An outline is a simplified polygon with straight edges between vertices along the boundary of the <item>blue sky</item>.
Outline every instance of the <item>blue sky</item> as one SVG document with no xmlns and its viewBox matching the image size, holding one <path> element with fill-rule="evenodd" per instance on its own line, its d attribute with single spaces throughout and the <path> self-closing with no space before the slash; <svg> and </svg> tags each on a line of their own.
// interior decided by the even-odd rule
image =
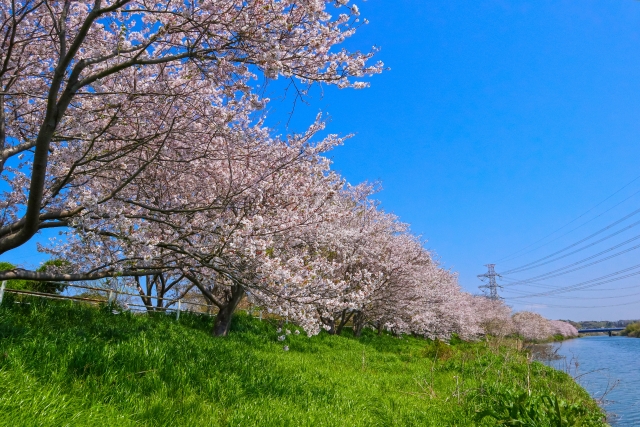
<svg viewBox="0 0 640 427">
<path fill-rule="evenodd" d="M 380 180 L 384 189 L 378 196 L 386 210 L 394 212 L 421 234 L 447 267 L 459 272 L 462 287 L 476 293 L 486 263 L 496 262 L 498 272 L 536 260 L 585 237 L 640 206 L 640 178 L 544 242 L 562 237 L 518 258 L 497 262 L 575 219 L 640 175 L 640 3 L 633 1 L 478 1 L 372 0 L 357 3 L 364 18 L 370 20 L 346 46 L 366 50 L 374 44 L 382 49 L 378 56 L 391 70 L 371 79 L 372 87 L 362 91 L 327 89 L 313 91 L 306 105 L 298 103 L 287 128 L 287 115 L 291 108 L 291 99 L 274 99 L 270 106 L 273 125 L 283 132 L 303 130 L 320 110 L 331 115 L 328 131 L 342 134 L 355 133 L 355 137 L 332 153 L 335 168 L 351 182 Z M 531 308 L 550 318 L 569 318 L 574 320 L 640 318 L 640 293 L 640 276 L 636 276 L 600 287 L 606 291 L 589 290 L 536 299 L 508 300 L 517 309 Z M 640 250 L 536 285 L 511 287 L 529 293 L 593 279 L 640 263 Z M 578 254 L 511 278 L 523 279 L 561 267 L 640 234 L 640 226 Z M 1 257 L 27 263 L 37 260 L 32 245 Z M 565 236 L 560 235 L 586 221 L 590 222 Z M 276 83 L 272 96 L 278 96 Z"/>
</svg>

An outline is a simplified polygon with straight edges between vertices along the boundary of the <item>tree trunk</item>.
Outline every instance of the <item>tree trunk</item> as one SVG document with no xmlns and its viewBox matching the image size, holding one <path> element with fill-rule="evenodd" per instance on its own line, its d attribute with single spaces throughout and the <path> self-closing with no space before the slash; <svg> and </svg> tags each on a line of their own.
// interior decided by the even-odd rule
<svg viewBox="0 0 640 427">
<path fill-rule="evenodd" d="M 322 323 L 328 326 L 327 332 L 331 335 L 335 335 L 336 334 L 335 325 L 335 321 L 336 320 L 323 317 L 319 318 L 321 319 Z"/>
<path fill-rule="evenodd" d="M 146 275 L 148 276 L 145 276 L 146 292 L 148 304 L 146 303 L 148 312 L 149 311 L 155 311 L 155 309 L 153 305 L 153 301 L 151 297 L 152 295 L 153 284 L 150 279 L 150 275 Z"/>
<path fill-rule="evenodd" d="M 354 313 L 353 311 L 352 311 L 347 314 L 347 310 L 343 310 L 341 315 L 341 319 L 338 326 L 336 330 L 336 335 L 341 335 L 343 329 L 346 324 L 350 319 Z"/>
<path fill-rule="evenodd" d="M 380 335 L 382 334 L 383 326 L 383 324 L 380 320 L 377 324 L 377 334 Z"/>
<path fill-rule="evenodd" d="M 354 323 L 353 329 L 354 337 L 360 337 L 361 335 L 362 330 L 364 326 L 364 314 L 360 311 L 359 311 L 354 315 L 353 320 L 353 325 Z"/>
<path fill-rule="evenodd" d="M 136 276 L 135 279 L 137 287 L 137 289 L 140 295 L 140 297 L 147 311 L 152 311 L 153 309 L 153 305 L 151 300 L 145 292 L 141 286 L 140 281 L 138 276 Z"/>
<path fill-rule="evenodd" d="M 243 288 L 237 284 L 231 287 L 232 290 L 231 297 L 225 306 L 220 309 L 215 321 L 213 331 L 213 335 L 218 337 L 223 336 L 227 336 L 233 315 L 238 304 L 244 295 L 245 293 Z"/>
<path fill-rule="evenodd" d="M 163 274 L 159 274 L 161 275 L 155 277 L 154 281 L 156 284 L 156 291 L 158 299 L 157 300 L 156 307 L 160 310 L 164 308 L 164 298 L 166 290 L 166 282 Z"/>
</svg>

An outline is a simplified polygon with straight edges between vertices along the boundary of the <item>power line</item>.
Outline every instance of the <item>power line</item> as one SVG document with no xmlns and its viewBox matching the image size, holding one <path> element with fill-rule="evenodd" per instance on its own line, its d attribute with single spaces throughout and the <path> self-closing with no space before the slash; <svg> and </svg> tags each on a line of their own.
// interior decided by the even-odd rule
<svg viewBox="0 0 640 427">
<path fill-rule="evenodd" d="M 609 305 L 591 306 L 574 306 L 560 305 L 548 304 L 544 304 L 545 307 L 558 308 L 565 308 L 569 309 L 576 308 L 580 308 L 582 309 L 587 308 L 591 309 L 592 308 L 605 308 L 623 306 L 632 305 L 640 303 L 640 300 L 630 302 L 626 303 Z"/>
<path fill-rule="evenodd" d="M 531 281 L 527 280 L 526 283 L 522 283 L 521 286 L 534 285 L 544 288 L 557 288 L 557 286 L 555 286 L 535 281 Z M 502 275 L 502 279 L 512 283 L 508 283 L 504 285 L 506 286 L 515 286 L 516 283 L 520 282 L 520 279 L 510 278 Z M 506 289 L 509 290 L 513 290 L 511 289 Z"/>
<path fill-rule="evenodd" d="M 603 281 L 599 280 L 610 278 L 635 269 L 640 268 L 640 264 L 603 276 L 576 284 L 564 287 L 561 287 L 545 292 L 530 294 L 511 298 L 514 299 L 547 296 L 551 296 L 560 293 L 564 293 L 576 290 L 597 286 L 601 284 L 608 283 L 630 277 L 640 274 L 640 272 L 636 272 L 623 276 Z"/>
<path fill-rule="evenodd" d="M 497 260 L 496 263 L 499 262 L 517 258 L 521 256 L 529 253 L 557 240 L 594 220 L 638 194 L 640 190 L 634 193 L 620 202 L 591 219 L 556 238 L 524 253 L 517 255 L 515 255 L 533 246 L 549 237 L 573 223 L 584 216 L 591 211 L 605 202 L 640 178 L 640 176 L 638 176 L 615 192 L 576 218 L 538 240 L 517 251 L 511 253 L 511 254 Z"/>
<path fill-rule="evenodd" d="M 606 257 L 576 268 L 568 269 L 572 267 L 590 260 L 624 245 L 633 240 L 637 240 L 640 236 L 633 237 L 634 238 L 613 247 L 600 252 L 596 254 L 563 267 L 538 276 L 508 284 L 505 286 L 515 286 L 528 283 L 534 280 L 547 279 L 556 277 L 586 268 L 608 260 L 640 248 L 640 244 L 618 252 Z"/>
<path fill-rule="evenodd" d="M 604 279 L 624 273 L 640 267 L 640 264 L 623 270 L 593 279 L 569 286 L 556 288 L 546 292 L 529 294 L 525 294 L 521 297 L 513 297 L 516 298 L 523 298 L 543 296 L 552 296 L 561 293 L 570 292 L 576 290 L 582 290 L 591 287 L 597 286 L 601 284 L 608 283 L 630 277 L 640 274 L 640 272 L 631 273 L 627 275 L 603 281 L 598 282 L 598 280 Z"/>
<path fill-rule="evenodd" d="M 610 288 L 590 289 L 585 289 L 581 291 L 583 292 L 595 292 L 612 291 L 616 291 L 630 289 L 635 289 L 640 287 L 640 285 L 636 284 L 637 285 L 621 287 L 614 288 Z"/>
<path fill-rule="evenodd" d="M 517 297 L 512 297 L 511 299 L 531 298 L 536 297 L 556 296 L 558 294 L 581 290 L 592 287 L 599 286 L 599 285 L 613 282 L 635 276 L 640 274 L 640 272 L 635 272 L 622 276 L 595 283 L 585 284 L 588 282 L 584 282 L 584 286 L 570 289 L 560 288 L 547 292 L 536 294 L 527 294 Z"/>
<path fill-rule="evenodd" d="M 576 250 L 569 253 L 556 258 L 551 259 L 541 263 L 524 268 L 525 266 L 522 268 L 507 270 L 507 274 L 515 272 L 520 272 L 528 270 L 539 267 L 564 258 L 589 248 L 610 238 L 614 237 L 619 234 L 639 224 L 640 224 L 640 221 L 638 221 L 622 229 L 608 235 L 599 240 L 590 243 Z M 640 235 L 628 240 L 624 244 L 628 243 L 640 237 Z M 569 247 L 555 253 L 563 252 Z M 543 260 L 541 259 L 532 263 L 536 263 Z M 615 248 L 619 247 L 619 245 L 614 247 Z"/>
<path fill-rule="evenodd" d="M 610 299 L 623 298 L 633 296 L 640 295 L 640 292 L 636 292 L 629 294 L 621 295 L 607 296 L 587 297 L 565 296 L 554 296 L 553 299 L 564 299 L 589 300 L 598 299 L 596 300 L 605 299 Z M 503 298 L 508 300 L 512 299 L 516 299 L 518 297 L 505 297 Z M 640 288 L 639 284 L 632 287 L 636 289 Z"/>
<path fill-rule="evenodd" d="M 639 287 L 639 285 L 630 286 L 611 288 L 589 289 L 580 289 L 581 292 L 595 292 L 612 291 L 616 291 L 630 289 L 634 289 Z M 561 288 L 561 286 L 557 286 L 535 282 L 529 282 L 527 283 L 523 283 L 522 286 L 529 286 L 534 285 L 540 287 L 556 290 Z M 518 289 L 505 288 L 505 292 L 517 293 L 521 295 L 528 295 L 528 292 Z M 516 281 L 512 279 L 507 278 L 503 276 L 503 280 L 507 280 L 515 283 Z M 510 283 L 506 285 L 511 285 Z"/>
<path fill-rule="evenodd" d="M 524 271 L 525 268 L 543 261 L 574 247 L 584 242 L 609 229 L 617 225 L 631 217 L 640 213 L 640 208 L 631 213 L 599 230 L 584 238 L 562 249 L 544 257 L 537 260 L 512 269 L 505 271 L 504 270 L 504 274 L 514 273 L 515 272 Z M 628 229 L 636 225 L 637 223 L 631 225 L 626 227 L 625 229 Z M 618 232 L 612 235 L 618 234 L 623 230 L 619 230 Z"/>
</svg>

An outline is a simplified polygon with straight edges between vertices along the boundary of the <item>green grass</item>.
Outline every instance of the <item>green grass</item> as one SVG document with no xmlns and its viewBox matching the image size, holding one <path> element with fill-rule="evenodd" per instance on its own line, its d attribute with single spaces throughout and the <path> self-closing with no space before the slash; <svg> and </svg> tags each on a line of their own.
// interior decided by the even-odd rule
<svg viewBox="0 0 640 427">
<path fill-rule="evenodd" d="M 183 314 L 179 322 L 167 315 L 112 314 L 109 309 L 30 299 L 31 304 L 17 304 L 7 295 L 0 309 L 0 426 L 375 426 L 570 425 L 601 425 L 602 415 L 592 399 L 568 376 L 537 363 L 527 364 L 525 356 L 505 347 L 495 349 L 485 343 L 455 343 L 450 346 L 409 337 L 377 336 L 369 331 L 360 339 L 322 334 L 316 337 L 290 334 L 285 342 L 291 350 L 284 352 L 274 324 L 240 315 L 235 318 L 229 338 L 211 338 L 212 318 Z M 553 422 L 555 406 L 570 424 Z M 513 424 L 513 419 L 527 419 L 526 410 L 533 414 L 525 424 Z M 479 421 L 479 410 L 491 415 Z M 554 398 L 558 405 L 545 401 Z"/>
</svg>

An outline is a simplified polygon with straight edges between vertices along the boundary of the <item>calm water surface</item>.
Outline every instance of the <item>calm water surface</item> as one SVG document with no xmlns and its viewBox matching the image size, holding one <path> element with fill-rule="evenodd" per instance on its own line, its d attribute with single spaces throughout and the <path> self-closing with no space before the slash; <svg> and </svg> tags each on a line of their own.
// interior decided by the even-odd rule
<svg viewBox="0 0 640 427">
<path fill-rule="evenodd" d="M 558 349 L 558 355 L 563 356 L 561 360 L 553 361 L 548 363 L 556 368 L 570 373 L 595 399 L 604 399 L 603 407 L 607 411 L 611 425 L 617 427 L 640 426 L 640 338 L 615 337 L 603 336 L 592 336 L 565 341 L 555 345 Z"/>
</svg>

